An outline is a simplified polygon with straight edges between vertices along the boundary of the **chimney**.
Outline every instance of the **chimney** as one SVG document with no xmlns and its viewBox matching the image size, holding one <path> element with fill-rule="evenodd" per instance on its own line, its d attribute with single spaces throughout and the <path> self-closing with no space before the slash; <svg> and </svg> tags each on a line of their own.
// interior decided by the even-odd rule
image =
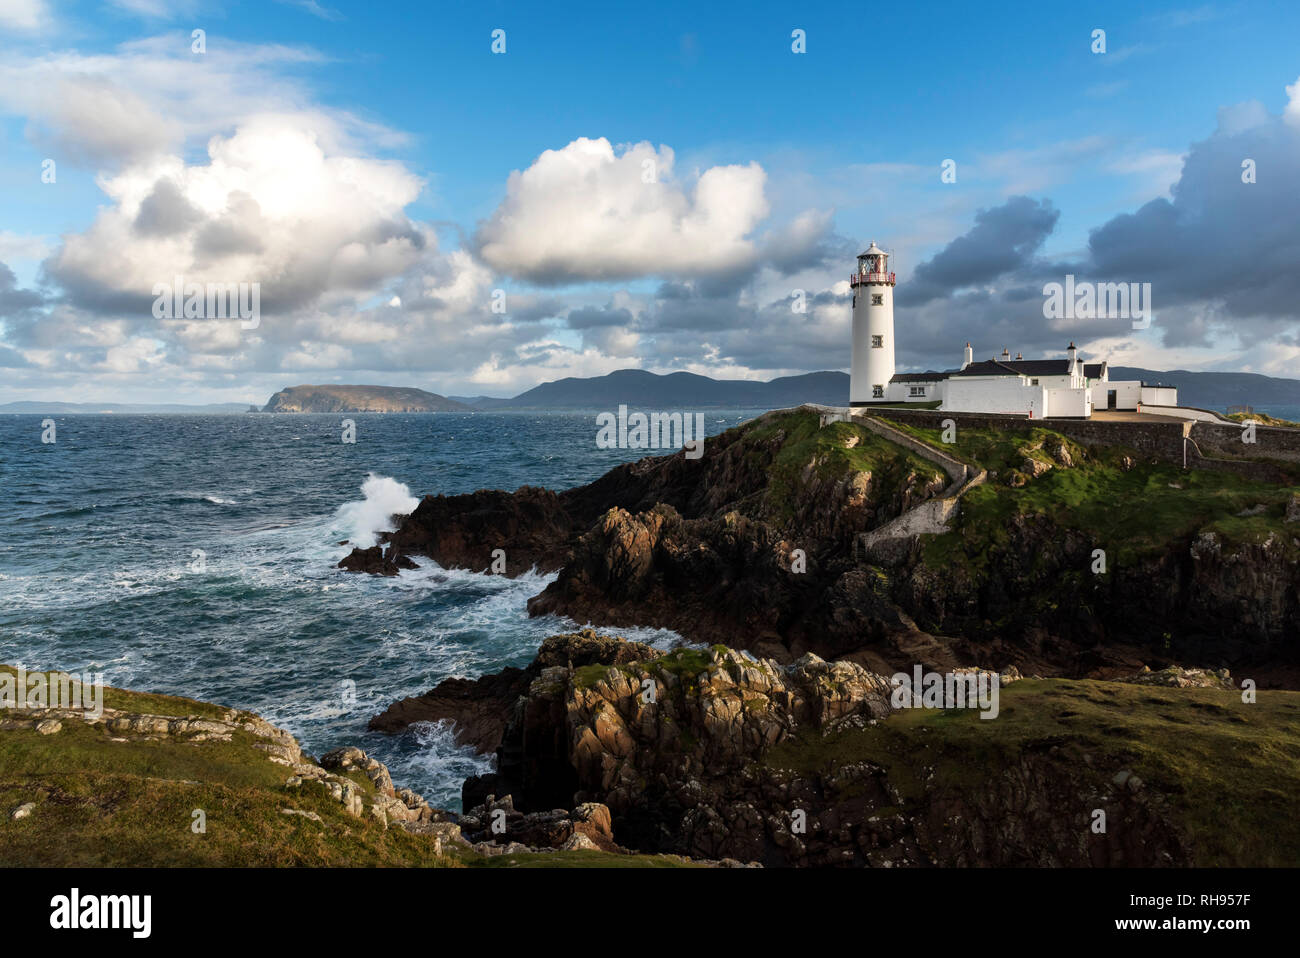
<svg viewBox="0 0 1300 958">
<path fill-rule="evenodd" d="M 970 342 L 968 340 L 965 345 L 964 356 L 961 369 L 964 369 L 973 362 L 973 349 Z"/>
</svg>

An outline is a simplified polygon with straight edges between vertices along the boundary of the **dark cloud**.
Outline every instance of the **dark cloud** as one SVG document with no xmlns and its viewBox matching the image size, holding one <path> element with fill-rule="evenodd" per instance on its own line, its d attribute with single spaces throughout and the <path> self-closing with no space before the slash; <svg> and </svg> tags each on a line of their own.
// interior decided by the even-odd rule
<svg viewBox="0 0 1300 958">
<path fill-rule="evenodd" d="M 199 229 L 195 237 L 194 250 L 196 257 L 203 263 L 233 255 L 261 253 L 264 249 L 263 238 L 269 230 L 259 205 L 248 193 L 233 190 L 227 197 L 227 209 L 224 215 L 205 224 Z"/>
<path fill-rule="evenodd" d="M 1174 308 L 1170 319 L 1198 328 L 1208 323 L 1254 338 L 1270 337 L 1295 323 L 1300 295 L 1300 177 L 1300 129 L 1283 119 L 1247 105 L 1221 113 L 1220 127 L 1211 137 L 1191 147 L 1171 199 L 1155 199 L 1131 214 L 1118 215 L 1094 231 L 1090 239 L 1091 265 L 1097 275 L 1151 283 L 1157 316 L 1169 344 L 1205 340 L 1196 328 L 1180 331 L 1161 312 Z M 1210 317 L 1181 308 L 1204 303 L 1219 306 Z M 1243 182 L 1243 162 L 1253 160 L 1256 183 Z"/>
<path fill-rule="evenodd" d="M 0 262 L 0 319 L 17 316 L 22 313 L 39 308 L 44 302 L 44 297 L 36 291 L 18 288 L 15 273 L 4 263 Z"/>
<path fill-rule="evenodd" d="M 569 312 L 567 318 L 567 324 L 571 329 L 580 330 L 614 326 L 630 326 L 633 320 L 633 314 L 627 308 L 595 307 L 582 307 Z"/>
<path fill-rule="evenodd" d="M 1060 214 L 1048 200 L 1036 201 L 1028 197 L 1016 196 L 997 207 L 979 211 L 975 217 L 975 226 L 967 233 L 950 242 L 944 249 L 918 266 L 907 285 L 899 290 L 897 301 L 901 305 L 919 306 L 972 285 L 989 283 L 1007 274 L 1013 274 L 1027 267 L 1057 223 Z"/>
<path fill-rule="evenodd" d="M 133 225 L 135 231 L 141 235 L 158 237 L 173 236 L 181 233 L 201 219 L 201 214 L 187 199 L 172 181 L 164 178 L 157 181 L 152 192 L 142 201 Z"/>
</svg>

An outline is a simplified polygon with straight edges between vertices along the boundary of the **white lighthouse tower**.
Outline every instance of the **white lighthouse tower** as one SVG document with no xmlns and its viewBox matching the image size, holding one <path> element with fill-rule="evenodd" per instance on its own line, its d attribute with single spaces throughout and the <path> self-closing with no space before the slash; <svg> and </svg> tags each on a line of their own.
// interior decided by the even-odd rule
<svg viewBox="0 0 1300 958">
<path fill-rule="evenodd" d="M 873 243 L 857 257 L 859 267 L 850 279 L 853 296 L 852 319 L 852 359 L 850 389 L 850 406 L 858 406 L 885 401 L 888 385 L 895 372 L 893 300 L 895 277 L 888 269 L 888 254 Z"/>
</svg>

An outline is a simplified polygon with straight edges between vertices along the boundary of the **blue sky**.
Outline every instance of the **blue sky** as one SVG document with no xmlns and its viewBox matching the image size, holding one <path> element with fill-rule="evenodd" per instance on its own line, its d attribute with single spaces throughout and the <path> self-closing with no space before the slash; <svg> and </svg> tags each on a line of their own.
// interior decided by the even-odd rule
<svg viewBox="0 0 1300 958">
<path fill-rule="evenodd" d="M 511 394 L 549 379 L 635 366 L 751 379 L 847 365 L 847 276 L 855 252 L 873 238 L 896 252 L 900 365 L 921 368 L 956 363 L 967 338 L 983 353 L 1054 354 L 1075 338 L 1089 355 L 1158 368 L 1225 368 L 1293 375 L 1300 348 L 1288 270 L 1296 222 L 1299 110 L 1287 89 L 1300 79 L 1300 7 L 1279 3 L 926 4 L 868 7 L 858 4 L 464 4 L 0 0 L 0 394 L 0 398 L 260 400 L 285 384 L 320 381 L 410 384 L 448 394 Z M 1065 275 L 1153 282 L 1157 319 L 1150 331 L 1097 322 L 1051 325 L 1041 315 L 1041 284 Z M 153 317 L 153 286 L 179 275 L 202 282 L 260 282 L 264 303 L 259 327 Z M 1232 281 L 1207 283 L 1197 252 L 1230 243 Z M 1241 184 L 1240 159 L 1259 163 L 1258 182 Z M 645 162 L 656 167 L 653 188 L 638 191 Z M 806 292 L 809 311 L 791 312 L 791 291 Z M 792 30 L 806 31 L 806 53 L 792 53 Z M 505 30 L 505 53 L 492 53 L 492 30 Z M 941 182 L 940 164 L 955 161 L 956 182 Z M 58 179 L 42 183 L 42 162 L 53 159 Z M 204 52 L 192 51 L 191 30 L 206 31 Z M 1093 30 L 1105 30 L 1105 52 L 1093 52 Z"/>
</svg>

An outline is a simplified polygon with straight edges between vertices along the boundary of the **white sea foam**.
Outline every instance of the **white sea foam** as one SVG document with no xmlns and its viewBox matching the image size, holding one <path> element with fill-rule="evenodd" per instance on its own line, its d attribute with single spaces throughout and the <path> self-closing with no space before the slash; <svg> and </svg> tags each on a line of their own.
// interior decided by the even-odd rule
<svg viewBox="0 0 1300 958">
<path fill-rule="evenodd" d="M 361 548 L 369 548 L 377 544 L 377 533 L 393 531 L 391 517 L 396 514 L 408 514 L 413 511 L 420 501 L 410 493 L 408 486 L 391 478 L 370 473 L 361 486 L 364 500 L 346 503 L 339 508 L 337 515 L 339 523 L 348 530 L 350 543 Z"/>
</svg>

